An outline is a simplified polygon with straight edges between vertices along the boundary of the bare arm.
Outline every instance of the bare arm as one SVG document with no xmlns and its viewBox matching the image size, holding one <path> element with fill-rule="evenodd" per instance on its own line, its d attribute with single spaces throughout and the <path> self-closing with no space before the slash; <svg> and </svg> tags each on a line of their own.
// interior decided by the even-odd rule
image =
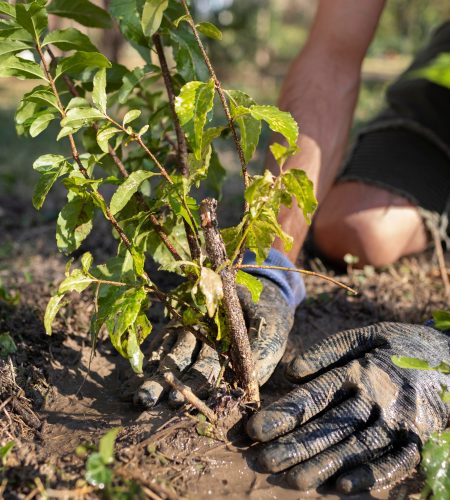
<svg viewBox="0 0 450 500">
<path fill-rule="evenodd" d="M 284 168 L 299 168 L 305 170 L 313 182 L 319 203 L 325 197 L 335 178 L 345 150 L 359 88 L 361 65 L 376 28 L 386 0 L 319 0 L 318 10 L 306 44 L 301 52 L 293 62 L 283 84 L 279 102 L 281 108 L 290 112 L 300 124 L 300 153 L 288 161 Z M 294 208 L 282 210 L 280 220 L 284 230 L 294 237 L 294 247 L 288 255 L 295 263 L 308 229 L 299 210 Z M 282 251 L 282 244 L 278 240 L 274 245 Z"/>
</svg>

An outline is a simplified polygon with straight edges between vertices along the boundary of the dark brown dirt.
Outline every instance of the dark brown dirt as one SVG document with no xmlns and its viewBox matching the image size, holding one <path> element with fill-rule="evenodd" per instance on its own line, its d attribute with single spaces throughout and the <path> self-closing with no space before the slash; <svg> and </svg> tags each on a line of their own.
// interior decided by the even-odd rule
<svg viewBox="0 0 450 500">
<path fill-rule="evenodd" d="M 93 445 L 110 427 L 122 427 L 117 444 L 116 477 L 130 479 L 141 485 L 141 498 L 221 498 L 300 499 L 298 492 L 287 489 L 282 476 L 270 476 L 257 471 L 254 459 L 258 452 L 237 428 L 221 442 L 208 436 L 209 428 L 182 409 L 177 413 L 162 405 L 153 411 L 141 413 L 121 398 L 124 388 L 138 383 L 127 363 L 114 353 L 107 339 L 100 339 L 97 352 L 88 371 L 91 352 L 88 329 L 91 306 L 89 298 L 75 295 L 73 302 L 63 310 L 52 338 L 45 336 L 41 318 L 47 302 L 64 272 L 64 261 L 55 253 L 53 224 L 36 226 L 25 232 L 15 232 L 11 221 L 3 228 L 4 240 L 0 248 L 0 277 L 5 288 L 20 295 L 20 304 L 12 305 L 0 300 L 0 333 L 8 331 L 18 346 L 18 352 L 0 361 L 0 446 L 12 440 L 16 443 L 4 468 L 0 468 L 0 497 L 11 498 L 44 498 L 45 490 L 50 498 L 94 498 L 99 496 L 83 482 L 85 458 L 74 452 L 80 444 Z M 263 390 L 263 401 L 268 402 L 291 387 L 283 376 L 283 365 L 296 354 L 319 339 L 342 329 L 364 325 L 382 320 L 422 322 L 430 317 L 433 310 L 447 307 L 443 286 L 432 250 L 421 256 L 404 259 L 396 265 L 379 271 L 367 268 L 338 275 L 338 279 L 358 289 L 361 293 L 356 297 L 349 296 L 345 291 L 317 278 L 306 278 L 309 298 L 298 311 L 287 352 L 281 364 Z M 417 493 L 421 482 L 413 478 L 391 490 L 358 498 L 396 498 Z M 92 240 L 89 245 L 101 256 L 108 246 L 102 236 L 102 247 Z M 307 262 L 315 270 L 330 273 L 318 259 Z M 308 496 L 336 498 L 332 490 L 324 490 Z M 153 313 L 153 321 L 158 322 L 158 313 Z M 136 494 L 123 498 L 139 498 Z"/>
</svg>

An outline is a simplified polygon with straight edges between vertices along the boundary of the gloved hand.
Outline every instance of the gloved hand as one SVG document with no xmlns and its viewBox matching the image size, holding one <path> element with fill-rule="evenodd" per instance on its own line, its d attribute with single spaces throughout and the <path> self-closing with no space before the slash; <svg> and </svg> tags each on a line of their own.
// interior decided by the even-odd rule
<svg viewBox="0 0 450 500">
<path fill-rule="evenodd" d="M 442 389 L 450 385 L 450 376 L 438 372 L 399 368 L 390 360 L 393 355 L 415 357 L 428 361 L 432 367 L 443 361 L 450 362 L 450 338 L 437 330 L 423 326 L 392 323 L 382 323 L 368 327 L 340 332 L 331 336 L 292 361 L 287 371 L 288 378 L 301 384 L 287 395 L 252 417 L 247 424 L 247 432 L 255 441 L 270 442 L 262 447 L 258 460 L 267 471 L 278 472 L 290 468 L 287 478 L 290 485 L 301 490 L 315 488 L 331 477 L 340 474 L 336 485 L 341 492 L 352 493 L 372 488 L 379 488 L 402 478 L 414 469 L 420 459 L 419 449 L 432 432 L 443 430 L 448 424 L 450 406 L 441 400 Z"/>
<path fill-rule="evenodd" d="M 195 394 L 201 398 L 206 398 L 213 382 L 217 379 L 220 370 L 220 366 L 217 353 L 210 347 L 197 341 L 193 334 L 182 328 L 168 328 L 154 346 L 151 363 L 153 371 L 134 396 L 135 403 L 148 409 L 154 406 L 168 392 L 169 387 L 163 376 L 164 372 L 170 371 L 192 389 Z M 249 332 L 252 350 L 256 364 L 256 368 L 260 385 L 264 384 L 269 378 L 285 351 L 288 335 L 292 327 L 294 318 L 294 308 L 290 306 L 279 286 L 272 281 L 265 278 L 259 278 L 264 286 L 259 302 L 255 304 L 246 288 L 238 286 L 238 292 Z M 183 395 L 173 390 L 169 395 L 169 400 L 174 404 L 183 403 Z"/>
</svg>

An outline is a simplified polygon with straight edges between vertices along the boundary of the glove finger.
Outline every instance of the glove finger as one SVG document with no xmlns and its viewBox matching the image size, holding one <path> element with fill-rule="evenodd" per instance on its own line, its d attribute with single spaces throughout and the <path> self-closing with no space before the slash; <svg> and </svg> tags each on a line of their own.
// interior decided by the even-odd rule
<svg viewBox="0 0 450 500">
<path fill-rule="evenodd" d="M 417 443 L 409 443 L 408 445 L 394 452 L 388 454 L 368 464 L 359 467 L 351 471 L 340 476 L 337 481 L 337 487 L 340 492 L 347 494 L 360 492 L 369 489 L 378 489 L 400 480 L 413 471 L 420 461 L 420 453 Z"/>
<path fill-rule="evenodd" d="M 167 391 L 170 385 L 164 380 L 163 373 L 170 371 L 177 377 L 192 364 L 198 351 L 197 346 L 198 342 L 193 334 L 181 328 L 178 332 L 178 337 L 174 347 L 161 361 L 156 374 L 142 384 L 136 393 L 134 400 L 135 404 L 142 406 L 148 409 L 154 406 L 162 397 Z"/>
<path fill-rule="evenodd" d="M 251 417 L 247 424 L 247 432 L 253 440 L 264 442 L 269 441 L 287 433 L 325 409 L 330 405 L 334 405 L 342 401 L 350 394 L 351 388 L 344 388 L 344 383 L 347 377 L 348 367 L 342 367 L 325 373 L 321 376 L 293 390 L 285 396 Z"/>
<path fill-rule="evenodd" d="M 185 384 L 191 389 L 193 393 L 201 399 L 206 399 L 210 393 L 211 387 L 211 382 L 217 380 L 220 372 L 220 367 L 219 358 L 217 352 L 207 345 L 203 344 L 197 360 L 187 371 L 183 376 L 181 380 Z M 169 403 L 174 406 L 179 406 L 185 402 L 184 398 L 180 392 L 172 390 L 169 395 Z"/>
<path fill-rule="evenodd" d="M 293 487 L 303 491 L 315 488 L 340 471 L 347 468 L 352 468 L 370 460 L 377 458 L 388 448 L 392 441 L 392 432 L 380 423 L 376 425 L 355 434 L 308 460 L 292 468 L 287 475 L 288 483 Z"/>
<path fill-rule="evenodd" d="M 332 367 L 335 363 L 344 364 L 360 356 L 366 352 L 377 346 L 382 345 L 385 341 L 382 328 L 382 324 L 375 324 L 367 327 L 343 331 L 334 334 L 309 349 L 303 354 L 294 359 L 287 368 L 286 372 L 286 376 L 292 380 L 299 381 L 304 378 L 320 373 L 324 369 Z"/>
<path fill-rule="evenodd" d="M 360 397 L 355 397 L 328 411 L 323 415 L 301 427 L 297 430 L 282 437 L 276 441 L 265 445 L 258 459 L 263 468 L 270 472 L 278 472 L 306 460 L 339 442 L 365 425 L 369 419 L 373 405 L 367 400 Z"/>
</svg>

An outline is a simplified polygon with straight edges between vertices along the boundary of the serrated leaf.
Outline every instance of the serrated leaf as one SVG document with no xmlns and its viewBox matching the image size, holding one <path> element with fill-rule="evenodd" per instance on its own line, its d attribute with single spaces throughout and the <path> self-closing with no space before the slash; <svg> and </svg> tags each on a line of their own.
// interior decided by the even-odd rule
<svg viewBox="0 0 450 500">
<path fill-rule="evenodd" d="M 61 176 L 69 172 L 71 168 L 71 166 L 62 155 L 43 155 L 36 160 L 33 165 L 33 168 L 41 174 L 37 184 L 36 185 L 33 196 L 33 204 L 35 208 L 39 210 L 42 206 L 48 193 L 56 180 Z"/>
<path fill-rule="evenodd" d="M 95 486 L 101 489 L 108 485 L 112 482 L 112 472 L 109 468 L 103 461 L 102 456 L 98 453 L 92 453 L 88 458 L 86 464 L 86 472 L 85 477 L 88 484 Z"/>
<path fill-rule="evenodd" d="M 118 188 L 111 199 L 110 208 L 112 214 L 115 214 L 122 210 L 131 198 L 138 190 L 142 182 L 157 174 L 153 172 L 141 170 L 132 172 Z"/>
<path fill-rule="evenodd" d="M 196 25 L 197 30 L 199 31 L 210 38 L 218 40 L 222 40 L 222 33 L 220 29 L 218 28 L 213 24 L 205 21 L 200 23 Z"/>
<path fill-rule="evenodd" d="M 288 193 L 296 198 L 297 204 L 302 211 L 306 221 L 309 223 L 311 222 L 311 216 L 317 208 L 317 201 L 314 192 L 313 185 L 303 170 L 295 169 L 291 169 L 284 173 L 282 177 L 282 181 L 285 188 Z"/>
<path fill-rule="evenodd" d="M 63 295 L 55 295 L 51 297 L 47 305 L 44 317 L 44 325 L 47 336 L 52 334 L 52 325 L 56 316 L 58 312 L 65 304 L 65 302 L 62 302 L 64 297 Z"/>
<path fill-rule="evenodd" d="M 163 16 L 164 12 L 168 6 L 168 0 L 146 0 L 143 8 L 141 20 L 142 29 L 144 34 L 149 37 L 153 35 L 159 29 Z"/>
<path fill-rule="evenodd" d="M 8 77 L 12 76 L 21 79 L 39 79 L 46 80 L 43 72 L 40 66 L 34 62 L 22 59 L 15 56 L 11 56 L 7 58 L 0 61 L 0 77 Z"/>
<path fill-rule="evenodd" d="M 121 429 L 122 428 L 118 427 L 110 430 L 104 435 L 102 437 L 99 442 L 99 453 L 102 459 L 105 464 L 109 464 L 113 463 L 114 459 L 114 449 L 115 443 L 117 436 Z"/>
<path fill-rule="evenodd" d="M 238 269 L 236 276 L 236 283 L 244 286 L 247 288 L 251 295 L 253 302 L 258 303 L 262 292 L 264 287 L 262 283 L 258 279 L 258 278 L 248 273 Z"/>
<path fill-rule="evenodd" d="M 61 252 L 68 254 L 72 252 L 78 248 L 91 231 L 93 226 L 94 206 L 92 198 L 88 196 L 75 195 L 64 207 L 58 216 L 56 237 L 57 245 Z"/>
<path fill-rule="evenodd" d="M 140 117 L 141 113 L 141 111 L 136 109 L 134 109 L 129 111 L 124 115 L 123 119 L 122 124 L 124 127 L 129 123 L 135 120 Z"/>
<path fill-rule="evenodd" d="M 266 106 L 254 105 L 249 108 L 252 117 L 258 120 L 264 120 L 268 125 L 272 131 L 282 134 L 286 139 L 291 147 L 296 146 L 298 137 L 298 125 L 290 113 L 279 110 L 276 106 Z"/>
<path fill-rule="evenodd" d="M 71 274 L 62 281 L 60 285 L 58 290 L 58 294 L 63 294 L 71 291 L 75 291 L 80 293 L 90 286 L 90 285 L 98 280 L 86 275 L 82 269 L 74 269 Z"/>
<path fill-rule="evenodd" d="M 223 297 L 223 289 L 221 277 L 211 269 L 202 266 L 201 270 L 199 283 L 199 287 L 205 297 L 206 306 L 209 317 L 213 318 L 219 303 Z"/>
<path fill-rule="evenodd" d="M 270 150 L 281 169 L 285 162 L 288 157 L 294 155 L 298 151 L 298 147 L 287 147 L 276 142 L 270 145 Z"/>
<path fill-rule="evenodd" d="M 97 143 L 101 150 L 105 153 L 109 153 L 109 145 L 108 141 L 115 135 L 121 132 L 120 130 L 107 124 L 106 126 L 99 129 L 96 137 Z"/>
<path fill-rule="evenodd" d="M 112 63 L 103 55 L 97 52 L 78 51 L 71 56 L 63 58 L 57 64 L 55 76 L 55 80 L 64 74 L 75 74 L 85 70 L 87 68 L 110 68 Z"/>
<path fill-rule="evenodd" d="M 18 3 L 16 5 L 16 22 L 28 32 L 32 35 L 35 40 L 39 38 L 40 34 L 47 28 L 48 21 L 45 6 L 46 1 L 40 0 L 36 1 L 36 0 L 27 5 Z"/>
<path fill-rule="evenodd" d="M 93 87 L 92 98 L 95 105 L 104 115 L 106 112 L 107 103 L 106 86 L 106 68 L 101 68 L 94 77 L 93 82 Z"/>
<path fill-rule="evenodd" d="M 47 34 L 42 43 L 42 47 L 51 44 L 63 51 L 79 50 L 86 52 L 98 52 L 98 50 L 93 44 L 88 36 L 82 33 L 78 30 L 74 28 L 66 28 L 68 29 L 54 30 Z"/>
<path fill-rule="evenodd" d="M 37 116 L 30 126 L 29 132 L 31 137 L 36 137 L 48 127 L 51 121 L 55 119 L 57 115 L 50 113 L 44 113 Z"/>
<path fill-rule="evenodd" d="M 87 0 L 52 0 L 50 4 L 47 7 L 48 13 L 58 16 L 72 19 L 84 26 L 107 29 L 111 28 L 111 19 L 108 13 L 96 5 Z"/>
</svg>

